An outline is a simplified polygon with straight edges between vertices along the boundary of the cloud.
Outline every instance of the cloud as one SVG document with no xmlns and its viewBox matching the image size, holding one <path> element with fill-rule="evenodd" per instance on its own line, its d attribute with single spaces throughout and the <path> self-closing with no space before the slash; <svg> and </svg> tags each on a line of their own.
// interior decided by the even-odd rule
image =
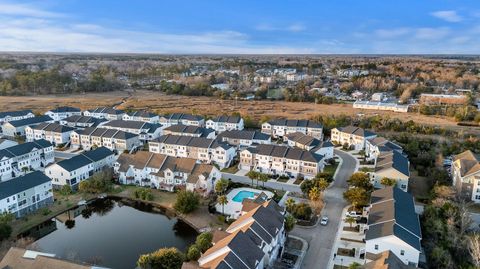
<svg viewBox="0 0 480 269">
<path fill-rule="evenodd" d="M 8 3 L 0 3 L 0 15 L 16 15 L 20 16 L 39 17 L 46 17 L 48 18 L 59 17 L 63 16 L 61 14 L 43 10 L 40 8 L 27 4 L 10 3 L 6 2 Z"/>
<path fill-rule="evenodd" d="M 448 22 L 459 22 L 463 20 L 463 18 L 457 14 L 457 12 L 453 10 L 446 10 L 444 11 L 440 11 L 432 12 L 431 15 L 440 19 L 444 20 Z"/>
<path fill-rule="evenodd" d="M 289 25 L 286 29 L 291 32 L 300 32 L 305 30 L 306 28 L 303 24 L 299 23 L 297 23 Z"/>
<path fill-rule="evenodd" d="M 259 31 L 281 31 L 296 32 L 300 32 L 306 30 L 306 28 L 304 24 L 300 23 L 295 23 L 285 26 L 275 26 L 271 24 L 266 23 L 262 23 L 255 26 L 255 29 Z"/>
<path fill-rule="evenodd" d="M 420 28 L 416 29 L 415 37 L 418 39 L 427 40 L 436 40 L 441 39 L 447 36 L 450 32 L 449 28 L 443 27 L 439 27 L 441 28 Z"/>
</svg>

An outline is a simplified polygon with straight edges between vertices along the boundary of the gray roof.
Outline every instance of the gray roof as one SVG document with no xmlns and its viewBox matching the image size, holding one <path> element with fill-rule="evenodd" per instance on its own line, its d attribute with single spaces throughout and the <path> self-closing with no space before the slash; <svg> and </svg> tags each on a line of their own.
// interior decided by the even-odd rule
<svg viewBox="0 0 480 269">
<path fill-rule="evenodd" d="M 403 148 L 395 143 L 392 142 L 383 137 L 376 137 L 368 140 L 370 144 L 386 150 L 394 150 L 403 151 Z"/>
<path fill-rule="evenodd" d="M 130 116 L 135 117 L 150 118 L 157 117 L 158 115 L 145 110 L 139 110 L 141 111 L 136 111 L 128 113 L 126 113 Z"/>
<path fill-rule="evenodd" d="M 169 131 L 175 133 L 195 134 L 197 134 L 201 136 L 202 137 L 206 137 L 206 136 L 215 131 L 212 129 L 195 126 L 176 124 L 178 125 L 173 125 L 164 129 L 164 132 Z"/>
<path fill-rule="evenodd" d="M 277 119 L 275 120 L 268 121 L 269 124 L 273 126 L 282 126 L 293 127 L 318 128 L 322 128 L 322 124 L 315 122 L 311 120 L 293 120 L 281 119 Z"/>
<path fill-rule="evenodd" d="M 284 157 L 289 159 L 300 160 L 309 162 L 313 162 L 318 163 L 324 157 L 313 153 L 309 151 L 303 150 L 296 148 L 290 148 L 285 146 L 275 145 L 271 145 L 259 144 L 254 151 L 258 154 L 276 157 Z"/>
<path fill-rule="evenodd" d="M 265 254 L 263 252 L 247 234 L 243 232 L 239 232 L 230 242 L 228 245 L 232 252 L 234 252 L 236 257 L 228 257 L 232 254 L 227 255 L 224 259 L 226 263 L 231 265 L 234 268 L 245 268 L 242 262 L 247 264 L 249 268 L 256 268 L 258 261 L 259 263 Z M 240 257 L 241 261 L 237 261 Z"/>
<path fill-rule="evenodd" d="M 352 134 L 358 136 L 365 137 L 369 137 L 377 135 L 375 133 L 364 129 L 359 127 L 351 126 L 345 126 L 347 127 L 336 128 L 340 131 L 344 133 Z"/>
<path fill-rule="evenodd" d="M 188 146 L 203 148 L 209 148 L 213 142 L 215 140 L 199 137 L 180 136 L 178 135 L 162 135 L 157 139 L 153 141 L 168 144 L 170 144 Z"/>
<path fill-rule="evenodd" d="M 88 151 L 81 154 L 68 159 L 62 160 L 56 164 L 60 166 L 69 172 L 78 169 L 91 163 L 99 161 L 106 158 L 114 153 L 108 149 L 104 147 L 100 147 L 94 150 Z"/>
<path fill-rule="evenodd" d="M 78 108 L 73 107 L 61 106 L 63 107 L 58 107 L 54 109 L 49 110 L 49 112 L 57 113 L 74 112 L 78 112 L 82 111 Z"/>
<path fill-rule="evenodd" d="M 75 128 L 70 127 L 58 124 L 59 123 L 41 123 L 39 124 L 31 127 L 32 129 L 39 130 L 47 131 L 51 132 L 62 133 L 69 132 L 75 130 Z"/>
<path fill-rule="evenodd" d="M 96 125 L 107 120 L 103 119 L 100 119 L 89 116 L 73 115 L 71 116 L 66 118 L 62 120 L 62 122 L 65 121 L 71 123 L 76 123 L 74 124 L 81 123 L 93 123 L 93 125 Z"/>
<path fill-rule="evenodd" d="M 392 168 L 405 175 L 406 176 L 410 176 L 409 167 L 409 162 L 408 158 L 397 151 L 384 151 L 386 152 L 381 152 L 376 161 L 375 168 L 375 172 L 380 172 L 386 169 L 388 169 Z"/>
<path fill-rule="evenodd" d="M 203 120 L 203 117 L 196 115 L 180 113 L 173 113 L 163 116 L 163 117 L 169 120 L 184 120 L 199 121 Z"/>
<path fill-rule="evenodd" d="M 115 108 L 105 107 L 97 107 L 97 108 L 89 110 L 88 111 L 92 113 L 102 113 L 106 114 L 117 115 L 124 114 L 125 112 L 121 110 L 113 109 Z"/>
<path fill-rule="evenodd" d="M 315 146 L 313 147 L 320 145 L 321 141 L 313 137 L 299 132 L 295 132 L 287 135 L 288 140 L 290 140 L 302 145 L 307 146 Z"/>
<path fill-rule="evenodd" d="M 369 212 L 368 221 L 369 226 L 365 236 L 367 240 L 378 238 L 391 235 L 394 235 L 413 247 L 419 251 L 421 247 L 420 242 L 422 235 L 418 216 L 415 211 L 414 201 L 412 195 L 396 187 L 386 187 L 386 188 L 374 191 L 371 195 L 371 207 Z"/>
<path fill-rule="evenodd" d="M 0 150 L 0 159 L 4 157 L 12 158 L 13 157 L 17 156 L 21 156 L 30 152 L 35 148 L 39 149 L 43 149 L 48 147 L 52 147 L 52 145 L 49 141 L 42 139 L 34 141 L 16 145 L 11 147 Z"/>
<path fill-rule="evenodd" d="M 17 177 L 7 181 L 0 182 L 0 199 L 4 199 L 8 197 L 12 196 L 18 193 L 48 182 L 52 180 L 40 171 L 34 171 L 23 176 Z"/>
<path fill-rule="evenodd" d="M 266 134 L 262 133 L 258 131 L 238 130 L 231 130 L 229 131 L 225 131 L 219 134 L 218 137 L 220 139 L 227 138 L 232 139 L 253 140 L 264 140 L 266 141 L 270 139 L 270 136 Z"/>
<path fill-rule="evenodd" d="M 13 126 L 16 127 L 18 127 L 30 125 L 38 124 L 43 122 L 52 121 L 54 120 L 50 117 L 46 115 L 41 115 L 43 116 L 37 116 L 35 117 L 18 120 L 8 122 Z"/>
<path fill-rule="evenodd" d="M 16 111 L 8 111 L 0 112 L 0 118 L 4 118 L 9 116 L 12 117 L 24 116 L 29 114 L 30 113 L 34 113 L 30 110 L 20 110 Z"/>
<path fill-rule="evenodd" d="M 212 121 L 216 122 L 233 123 L 239 123 L 241 121 L 241 117 L 239 116 L 227 116 L 223 115 L 225 116 L 220 116 L 216 118 L 212 119 Z"/>
</svg>

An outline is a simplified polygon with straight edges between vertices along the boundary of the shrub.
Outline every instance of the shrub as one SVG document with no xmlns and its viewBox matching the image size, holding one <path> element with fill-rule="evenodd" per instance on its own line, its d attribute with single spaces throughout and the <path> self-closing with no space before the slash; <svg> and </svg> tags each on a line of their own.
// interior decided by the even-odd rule
<svg viewBox="0 0 480 269">
<path fill-rule="evenodd" d="M 9 224 L 5 223 L 0 223 L 0 241 L 2 241 L 9 238 L 12 232 L 12 228 Z"/>
<path fill-rule="evenodd" d="M 189 261 L 195 261 L 199 259 L 201 255 L 201 253 L 198 247 L 194 244 L 189 247 L 186 254 L 186 259 Z"/>
<path fill-rule="evenodd" d="M 192 192 L 184 190 L 177 192 L 177 196 L 176 201 L 174 205 L 175 210 L 176 210 L 181 213 L 186 214 L 191 212 L 197 209 L 199 205 L 200 201 L 200 199 L 197 193 Z"/>
<path fill-rule="evenodd" d="M 137 267 L 144 269 L 181 269 L 184 259 L 184 255 L 177 249 L 172 247 L 173 248 L 162 248 L 152 253 L 146 254 L 140 256 L 137 262 Z"/>
<path fill-rule="evenodd" d="M 204 232 L 197 236 L 195 244 L 202 253 L 204 252 L 212 246 L 213 235 L 209 232 Z"/>
<path fill-rule="evenodd" d="M 138 188 L 134 191 L 134 195 L 136 199 L 139 199 L 148 201 L 152 201 L 153 199 L 154 198 L 151 190 L 147 188 Z"/>
<path fill-rule="evenodd" d="M 297 219 L 304 220 L 310 220 L 312 213 L 313 212 L 311 207 L 308 204 L 304 203 L 300 203 L 296 205 L 295 205 L 292 211 L 292 215 Z"/>
</svg>

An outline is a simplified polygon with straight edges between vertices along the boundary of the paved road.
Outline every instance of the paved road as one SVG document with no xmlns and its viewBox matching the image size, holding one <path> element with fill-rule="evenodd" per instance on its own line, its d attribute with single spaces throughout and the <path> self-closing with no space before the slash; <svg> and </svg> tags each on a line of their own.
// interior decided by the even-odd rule
<svg viewBox="0 0 480 269">
<path fill-rule="evenodd" d="M 58 151 L 54 151 L 54 157 L 56 158 L 65 159 L 69 159 L 79 154 L 77 153 L 73 153 Z"/>
<path fill-rule="evenodd" d="M 327 268 L 330 258 L 336 235 L 341 218 L 341 213 L 343 209 L 347 204 L 343 198 L 343 193 L 347 187 L 347 180 L 355 170 L 357 165 L 357 160 L 349 154 L 336 150 L 335 149 L 335 154 L 339 156 L 343 161 L 338 171 L 333 184 L 330 188 L 326 190 L 325 195 L 326 206 L 323 210 L 322 214 L 329 216 L 329 222 L 327 226 L 319 226 L 309 229 L 297 227 L 291 232 L 292 235 L 300 237 L 306 240 L 309 244 L 309 248 L 305 257 L 301 268 L 310 269 L 317 268 L 322 269 Z"/>
<path fill-rule="evenodd" d="M 273 189 L 282 190 L 293 192 L 301 192 L 300 187 L 295 185 L 288 184 L 284 184 L 280 182 L 270 181 L 266 182 L 265 183 L 265 187 L 268 187 Z M 229 179 L 230 179 L 234 182 L 242 183 L 251 185 L 252 181 L 246 176 L 244 176 L 227 173 L 222 173 L 222 178 Z M 262 185 L 264 183 L 260 182 L 259 181 L 259 185 Z M 254 181 L 254 184 L 256 184 L 256 181 Z"/>
</svg>

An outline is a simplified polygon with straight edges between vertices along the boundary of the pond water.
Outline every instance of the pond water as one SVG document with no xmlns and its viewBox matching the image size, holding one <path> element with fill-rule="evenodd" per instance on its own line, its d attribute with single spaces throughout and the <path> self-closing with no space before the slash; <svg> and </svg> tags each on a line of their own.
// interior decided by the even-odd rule
<svg viewBox="0 0 480 269">
<path fill-rule="evenodd" d="M 133 269 L 140 254 L 152 252 L 162 247 L 176 247 L 183 251 L 194 241 L 197 233 L 194 229 L 182 221 L 172 216 L 168 216 L 162 211 L 147 204 L 113 199 L 101 199 L 87 205 L 78 207 L 62 214 L 53 219 L 42 224 L 23 234 L 23 236 L 38 239 L 32 244 L 35 249 L 44 252 L 53 253 L 60 257 L 72 260 L 87 262 L 110 268 L 121 269 Z"/>
</svg>

